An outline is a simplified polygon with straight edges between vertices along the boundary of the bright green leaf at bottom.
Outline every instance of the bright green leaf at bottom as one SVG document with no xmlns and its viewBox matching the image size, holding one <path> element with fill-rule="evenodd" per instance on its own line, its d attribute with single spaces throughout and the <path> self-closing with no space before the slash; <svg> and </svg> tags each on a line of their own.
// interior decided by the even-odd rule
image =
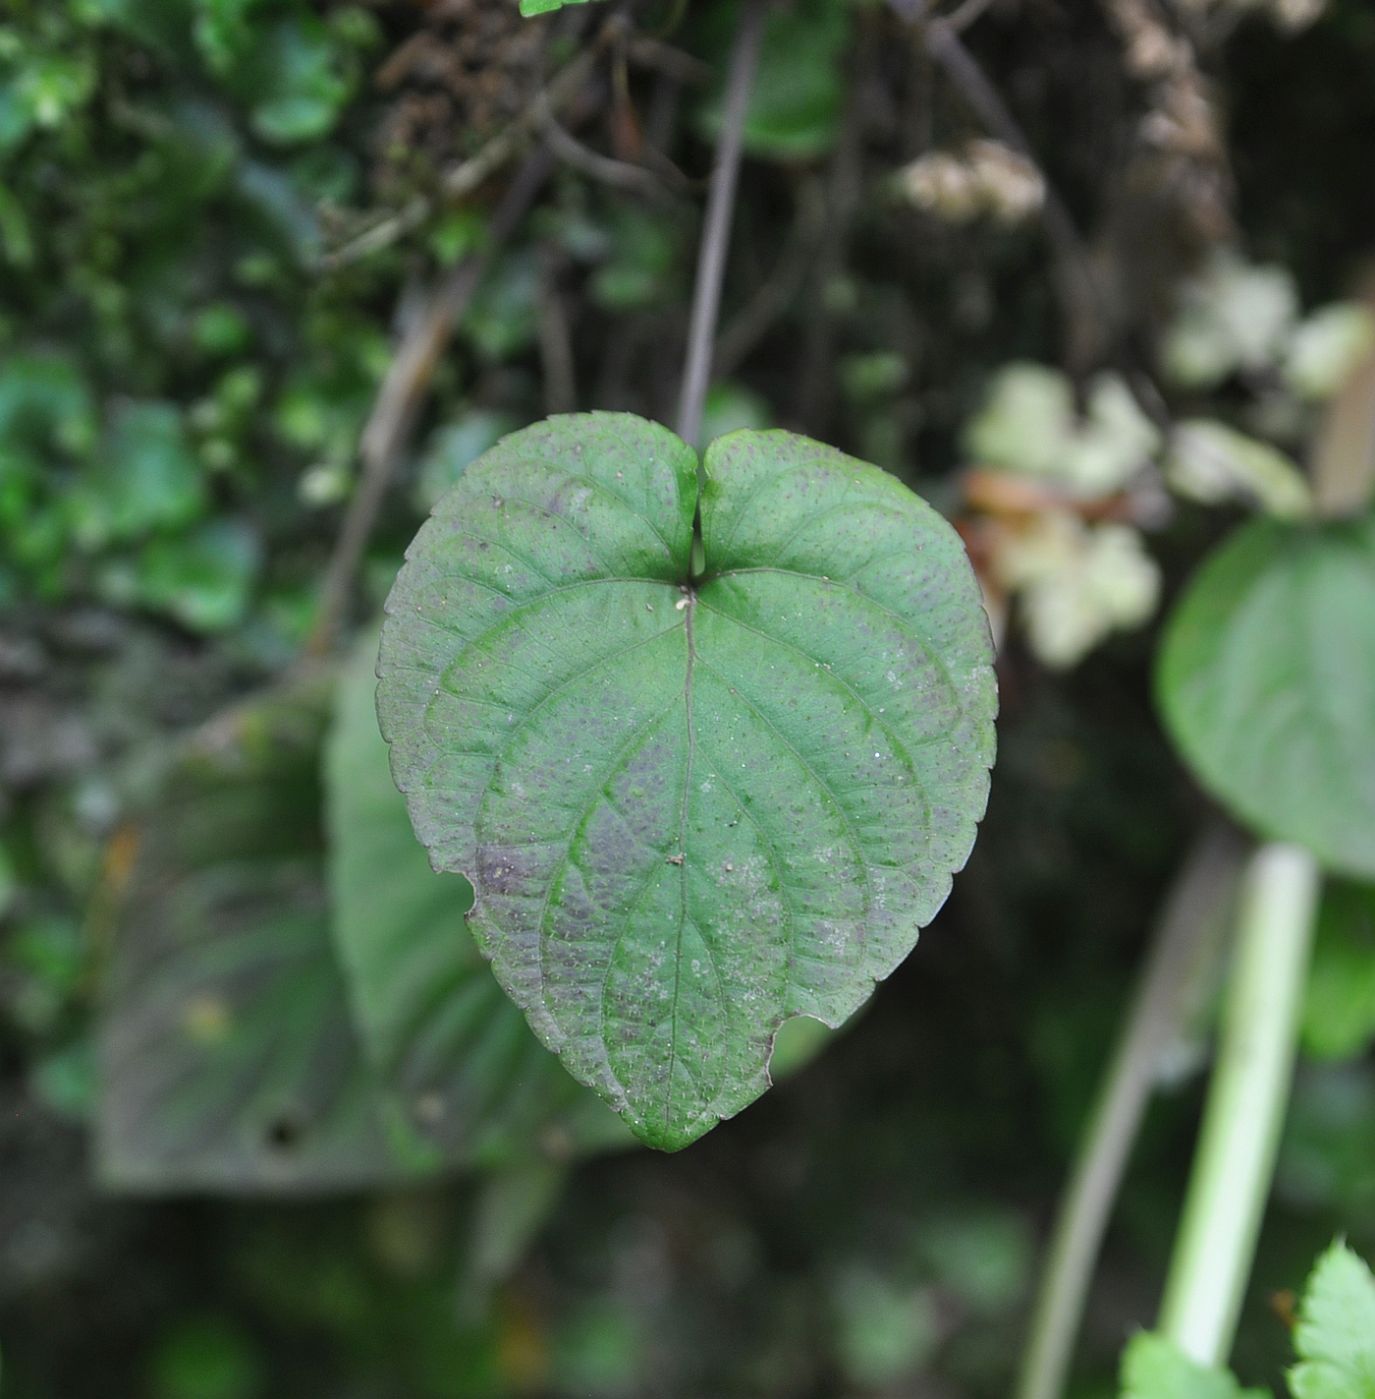
<svg viewBox="0 0 1375 1399">
<path fill-rule="evenodd" d="M 1122 1370 L 1122 1399 L 1271 1399 L 1265 1389 L 1243 1389 L 1229 1372 L 1201 1366 L 1183 1353 L 1174 1342 L 1161 1335 L 1142 1332 L 1133 1338 L 1125 1353 Z"/>
<path fill-rule="evenodd" d="M 1347 1246 L 1337 1241 L 1318 1260 L 1305 1288 L 1294 1345 L 1302 1361 L 1290 1371 L 1288 1379 L 1295 1399 L 1375 1399 L 1375 1278 L 1366 1264 Z"/>
<path fill-rule="evenodd" d="M 642 1140 L 670 1150 L 687 1144 L 767 1089 L 770 1048 L 779 1025 L 799 1013 L 838 1027 L 908 953 L 965 861 L 986 801 L 996 702 L 988 628 L 969 563 L 954 530 L 892 477 L 831 449 L 786 433 L 735 432 L 706 453 L 700 518 L 706 570 L 690 577 L 699 472 L 694 451 L 665 429 L 624 414 L 558 418 L 509 437 L 471 466 L 418 534 L 389 601 L 381 651 L 379 709 L 395 775 L 435 869 L 466 873 L 478 891 L 469 926 L 504 987 L 572 1073 L 612 1103 Z"/>
</svg>

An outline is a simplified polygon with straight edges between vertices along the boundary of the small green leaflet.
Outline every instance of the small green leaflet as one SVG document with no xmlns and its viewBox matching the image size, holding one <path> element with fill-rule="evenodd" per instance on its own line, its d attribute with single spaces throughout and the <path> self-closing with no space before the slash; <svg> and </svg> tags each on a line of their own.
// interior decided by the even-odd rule
<svg viewBox="0 0 1375 1399">
<path fill-rule="evenodd" d="M 1243 820 L 1269 837 L 1306 844 L 1329 869 L 1361 877 L 1375 876 L 1375 515 L 1327 524 L 1291 524 L 1261 519 L 1242 528 L 1205 563 L 1169 622 L 1156 675 L 1158 698 L 1167 728 L 1199 779 Z"/>
<path fill-rule="evenodd" d="M 1338 1240 L 1320 1257 L 1305 1287 L 1294 1344 L 1301 1361 L 1289 1373 L 1288 1380 L 1296 1399 L 1375 1399 L 1375 1278 L 1366 1264 L 1346 1245 Z"/>
<path fill-rule="evenodd" d="M 1132 1338 L 1123 1357 L 1121 1384 L 1122 1399 L 1270 1399 L 1269 1392 L 1263 1389 L 1243 1389 L 1228 1371 L 1206 1368 L 1185 1355 L 1174 1342 L 1157 1333 L 1143 1332 Z"/>
<path fill-rule="evenodd" d="M 503 986 L 572 1074 L 609 1100 L 640 1139 L 667 1150 L 686 1145 L 767 1089 L 773 1036 L 794 1015 L 838 1027 L 909 952 L 966 859 L 987 797 L 996 697 L 989 632 L 972 571 L 956 532 L 891 476 L 824 446 L 784 432 L 735 432 L 711 444 L 702 466 L 700 572 L 691 577 L 699 470 L 695 451 L 665 429 L 626 414 L 553 418 L 505 439 L 468 469 L 417 535 L 389 600 L 382 640 L 378 708 L 395 778 L 435 869 L 467 874 L 478 894 L 468 925 Z"/>
</svg>

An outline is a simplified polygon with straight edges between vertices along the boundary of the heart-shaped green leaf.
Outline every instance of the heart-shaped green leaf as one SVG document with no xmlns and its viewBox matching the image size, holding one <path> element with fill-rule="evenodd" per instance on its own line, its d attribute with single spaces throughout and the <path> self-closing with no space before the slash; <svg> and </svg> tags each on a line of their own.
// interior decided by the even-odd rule
<svg viewBox="0 0 1375 1399">
<path fill-rule="evenodd" d="M 699 567 L 692 568 L 699 471 L 693 450 L 665 429 L 623 414 L 559 417 L 508 437 L 470 467 L 418 534 L 391 595 L 381 648 L 379 712 L 397 782 L 435 868 L 467 873 L 478 893 L 469 926 L 504 987 L 573 1074 L 608 1099 L 642 1140 L 667 1149 L 684 1146 L 764 1092 L 777 1027 L 799 1013 L 838 1026 L 900 962 L 942 903 L 969 850 L 986 801 L 996 703 L 989 632 L 971 569 L 955 531 L 891 476 L 787 432 L 738 432 L 714 442 L 704 458 Z"/>
<path fill-rule="evenodd" d="M 1171 619 L 1160 654 L 1158 700 L 1172 737 L 1203 783 L 1251 826 L 1269 836 L 1305 844 L 1331 869 L 1365 877 L 1375 876 L 1375 522 L 1375 517 L 1322 525 L 1255 521 L 1237 532 L 1204 566 Z"/>
</svg>

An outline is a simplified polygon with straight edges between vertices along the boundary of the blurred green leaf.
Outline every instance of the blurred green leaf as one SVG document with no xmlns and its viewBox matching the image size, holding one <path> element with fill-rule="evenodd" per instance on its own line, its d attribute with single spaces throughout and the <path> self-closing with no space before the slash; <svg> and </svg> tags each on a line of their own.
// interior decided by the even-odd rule
<svg viewBox="0 0 1375 1399">
<path fill-rule="evenodd" d="M 355 85 L 348 60 L 326 25 L 307 11 L 271 24 L 254 26 L 251 53 L 236 72 L 236 88 L 253 99 L 252 125 L 257 134 L 273 144 L 292 144 L 319 138 L 330 131 Z"/>
<path fill-rule="evenodd" d="M 243 59 L 252 46 L 254 11 L 261 12 L 265 7 L 263 0 L 194 0 L 195 19 L 193 29 L 196 44 L 210 69 L 222 75 L 231 72 L 234 66 Z"/>
<path fill-rule="evenodd" d="M 484 360 L 493 363 L 503 363 L 534 343 L 537 330 L 538 271 L 533 253 L 523 250 L 504 256 L 483 280 L 462 321 L 462 330 Z"/>
<path fill-rule="evenodd" d="M 833 1038 L 837 1032 L 819 1020 L 809 1016 L 801 1015 L 786 1020 L 779 1028 L 774 1038 L 769 1065 L 770 1078 L 776 1082 L 798 1071 L 812 1061 Z"/>
<path fill-rule="evenodd" d="M 1143 1331 L 1133 1337 L 1126 1350 L 1122 1368 L 1122 1399 L 1269 1399 L 1269 1392 L 1262 1389 L 1243 1389 L 1228 1371 L 1203 1367 L 1183 1353 L 1174 1342 L 1158 1334 Z"/>
<path fill-rule="evenodd" d="M 597 304 L 614 313 L 625 313 L 660 304 L 679 290 L 674 274 L 683 246 L 682 229 L 676 220 L 665 217 L 664 212 L 629 204 L 616 209 L 607 228 L 608 245 L 605 256 L 591 278 L 591 293 Z"/>
<path fill-rule="evenodd" d="M 8 355 L 0 366 L 0 451 L 11 451 L 23 446 L 42 451 L 52 448 L 74 454 L 86 452 L 94 443 L 97 425 L 94 401 L 86 381 L 73 358 L 60 353 L 22 354 Z"/>
<path fill-rule="evenodd" d="M 1168 731 L 1200 781 L 1252 827 L 1271 838 L 1304 843 L 1328 868 L 1360 877 L 1375 874 L 1375 646 L 1375 515 L 1354 521 L 1317 525 L 1290 525 L 1259 519 L 1237 531 L 1198 571 L 1168 623 L 1157 667 L 1157 696 Z"/>
<path fill-rule="evenodd" d="M 567 1312 L 553 1338 L 552 1370 L 558 1377 L 560 1393 L 569 1396 L 587 1396 L 591 1399 L 630 1399 L 644 1391 L 643 1379 L 650 1339 L 643 1316 L 608 1298 L 593 1296 L 579 1299 Z"/>
<path fill-rule="evenodd" d="M 520 13 L 527 18 L 555 11 L 560 9 L 567 5 L 587 3 L 587 0 L 520 0 Z"/>
<path fill-rule="evenodd" d="M 169 403 L 133 403 L 120 408 L 105 439 L 72 493 L 70 504 L 73 534 L 78 544 L 87 550 L 127 542 L 155 529 L 170 529 L 184 525 L 202 513 L 208 503 L 200 463 L 195 455 L 179 410 Z"/>
<path fill-rule="evenodd" d="M 753 155 L 782 160 L 810 160 L 826 153 L 836 143 L 845 99 L 844 55 L 850 41 L 852 12 L 849 6 L 829 0 L 801 0 L 797 3 L 771 12 L 767 20 L 744 130 L 745 149 Z M 701 110 L 700 119 L 705 133 L 713 138 L 720 132 L 725 65 L 719 64 L 720 83 Z M 728 13 L 738 15 L 738 6 Z"/>
<path fill-rule="evenodd" d="M 197 347 L 209 355 L 222 356 L 243 351 L 248 345 L 251 333 L 248 320 L 243 311 L 231 303 L 224 302 L 207 307 L 198 313 L 193 324 L 192 336 Z"/>
<path fill-rule="evenodd" d="M 265 1392 L 264 1368 L 259 1350 L 252 1337 L 230 1319 L 214 1315 L 192 1315 L 178 1319 L 159 1340 L 152 1359 L 152 1399 L 254 1399 Z"/>
<path fill-rule="evenodd" d="M 1287 1376 L 1295 1399 L 1375 1399 L 1375 1280 L 1366 1264 L 1344 1243 L 1337 1241 L 1319 1258 L 1305 1288 L 1294 1338 L 1300 1361 Z"/>
<path fill-rule="evenodd" d="M 848 397 L 860 404 L 871 404 L 875 401 L 891 397 L 905 386 L 909 373 L 909 365 L 905 356 L 893 351 L 878 351 L 844 356 L 840 361 L 839 371 L 842 388 Z"/>
<path fill-rule="evenodd" d="M 377 640 L 375 632 L 361 639 L 340 683 L 327 752 L 327 793 L 331 842 L 329 872 L 335 933 L 366 1050 L 398 1096 L 417 1131 L 442 1148 L 448 1160 L 481 1163 L 629 1144 L 629 1135 L 611 1109 L 571 1078 L 556 1058 L 540 1045 L 500 987 L 467 931 L 464 915 L 473 903 L 473 890 L 465 878 L 434 873 L 411 829 L 404 802 L 391 779 L 386 745 L 378 731 L 375 705 Z"/>
<path fill-rule="evenodd" d="M 30 1086 L 36 1097 L 55 1113 L 75 1121 L 84 1122 L 91 1116 L 97 1097 L 97 1081 L 94 1047 L 85 1035 L 43 1057 L 34 1064 L 30 1078 Z"/>
<path fill-rule="evenodd" d="M 992 1312 L 1015 1305 L 1030 1281 L 1034 1254 L 1025 1219 L 1010 1210 L 970 1206 L 961 1211 L 950 1211 L 923 1221 L 917 1236 L 917 1246 L 931 1274 L 970 1306 L 984 1312 Z"/>
<path fill-rule="evenodd" d="M 68 916 L 45 914 L 20 921 L 7 931 L 0 948 L 0 965 L 7 975 L 6 1010 L 15 1023 L 35 1037 L 46 1038 L 59 1028 L 75 1001 L 86 969 L 86 950 L 79 927 Z"/>
<path fill-rule="evenodd" d="M 1375 887 L 1339 882 L 1330 883 L 1325 890 L 1319 915 L 1302 1016 L 1302 1040 L 1305 1053 L 1319 1059 L 1346 1059 L 1363 1053 L 1375 1038 Z"/>
<path fill-rule="evenodd" d="M 765 430 L 772 425 L 773 419 L 769 404 L 761 395 L 738 383 L 727 382 L 714 385 L 708 393 L 704 407 L 701 440 L 707 443 L 738 429 Z"/>
<path fill-rule="evenodd" d="M 102 1089 L 97 1124 L 97 1164 L 107 1185 L 143 1191 L 324 1191 L 425 1174 L 439 1162 L 383 1098 L 359 1054 L 331 944 L 323 874 L 318 763 L 329 685 L 318 678 L 244 704 L 195 734 L 172 755 L 167 777 L 135 828 L 138 850 L 132 881 L 119 909 L 99 1040 Z"/>
<path fill-rule="evenodd" d="M 136 602 L 172 617 L 192 630 L 211 633 L 226 630 L 244 619 L 261 558 L 258 538 L 246 524 L 232 519 L 217 519 L 186 535 L 152 540 L 139 554 L 133 581 Z"/>
<path fill-rule="evenodd" d="M 845 1271 L 834 1284 L 832 1302 L 838 1354 L 846 1377 L 854 1383 L 875 1389 L 891 1386 L 929 1361 L 939 1342 L 941 1330 L 938 1301 L 929 1289 L 894 1282 L 868 1269 L 853 1268 Z"/>
<path fill-rule="evenodd" d="M 488 1309 L 494 1287 L 507 1280 L 558 1207 L 569 1178 L 569 1168 L 561 1163 L 539 1161 L 513 1164 L 485 1178 L 475 1201 L 469 1238 L 464 1252 L 459 1294 L 460 1307 L 478 1317 Z"/>
<path fill-rule="evenodd" d="M 1301 1064 L 1292 1104 L 1285 1123 L 1276 1186 L 1284 1198 L 1308 1211 L 1323 1210 L 1335 1219 L 1359 1219 L 1375 1211 L 1375 1074 L 1364 1060 L 1358 1059 L 1339 1064 Z"/>
<path fill-rule="evenodd" d="M 6 843 L 0 839 L 0 920 L 4 919 L 14 902 L 18 888 L 18 883 L 12 858 Z"/>
</svg>

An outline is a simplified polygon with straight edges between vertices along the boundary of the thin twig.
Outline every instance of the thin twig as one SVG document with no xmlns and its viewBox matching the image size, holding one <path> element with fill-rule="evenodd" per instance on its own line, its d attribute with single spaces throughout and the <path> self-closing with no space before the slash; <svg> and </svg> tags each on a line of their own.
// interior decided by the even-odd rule
<svg viewBox="0 0 1375 1399">
<path fill-rule="evenodd" d="M 835 399 L 834 347 L 837 318 L 829 299 L 830 288 L 841 279 L 846 268 L 852 229 L 863 199 L 862 159 L 865 118 L 863 84 L 856 79 L 871 55 L 876 33 L 872 26 L 863 26 L 859 34 L 865 47 L 848 66 L 849 94 L 826 176 L 824 226 L 820 253 L 812 272 L 812 309 L 804 323 L 793 413 L 814 435 L 824 438 L 829 435 Z"/>
<path fill-rule="evenodd" d="M 753 296 L 723 329 L 717 341 L 715 356 L 718 373 L 727 377 L 793 304 L 803 285 L 821 242 L 827 223 L 824 200 L 813 182 L 802 187 L 792 235 L 778 257 L 771 274 L 761 283 Z"/>
<path fill-rule="evenodd" d="M 974 24 L 988 10 L 995 0 L 964 0 L 955 9 L 942 16 L 942 22 L 956 32 L 962 32 Z"/>
<path fill-rule="evenodd" d="M 1019 1375 L 1016 1399 L 1060 1399 L 1103 1234 L 1165 1052 L 1178 1031 L 1209 953 L 1217 950 L 1207 933 L 1221 926 L 1235 888 L 1244 846 L 1237 832 L 1220 825 L 1202 835 L 1178 874 L 1159 919 L 1129 1014 L 1106 1073 L 1055 1222 Z"/>
<path fill-rule="evenodd" d="M 360 438 L 361 479 L 351 499 L 325 573 L 316 620 L 306 646 L 307 655 L 317 656 L 329 652 L 346 610 L 355 577 L 389 482 L 425 399 L 436 367 L 456 324 L 468 306 L 495 251 L 507 241 L 534 200 L 552 165 L 549 155 L 542 148 L 533 153 L 516 176 L 490 220 L 483 249 L 460 262 L 442 278 L 394 354 Z"/>
<path fill-rule="evenodd" d="M 576 378 L 569 323 L 564 302 L 558 286 L 558 269 L 552 254 L 542 254 L 539 260 L 538 319 L 538 337 L 544 392 L 544 405 L 547 416 L 569 412 L 576 405 Z"/>
<path fill-rule="evenodd" d="M 712 77 L 712 69 L 710 65 L 667 43 L 649 36 L 635 35 L 627 43 L 627 53 L 630 60 L 637 65 L 652 69 L 681 83 L 696 84 L 706 83 Z"/>
<path fill-rule="evenodd" d="M 663 181 L 655 172 L 643 166 L 613 158 L 591 149 L 569 133 L 552 113 L 546 110 L 540 121 L 540 129 L 553 154 L 565 164 L 594 180 L 612 187 L 663 199 L 668 192 Z"/>
<path fill-rule="evenodd" d="M 729 62 L 724 110 L 702 234 L 677 421 L 678 435 L 693 444 L 699 438 L 706 395 L 712 371 L 713 349 L 743 143 L 743 133 L 760 49 L 765 13 L 764 0 L 748 0 L 735 38 Z"/>
</svg>

